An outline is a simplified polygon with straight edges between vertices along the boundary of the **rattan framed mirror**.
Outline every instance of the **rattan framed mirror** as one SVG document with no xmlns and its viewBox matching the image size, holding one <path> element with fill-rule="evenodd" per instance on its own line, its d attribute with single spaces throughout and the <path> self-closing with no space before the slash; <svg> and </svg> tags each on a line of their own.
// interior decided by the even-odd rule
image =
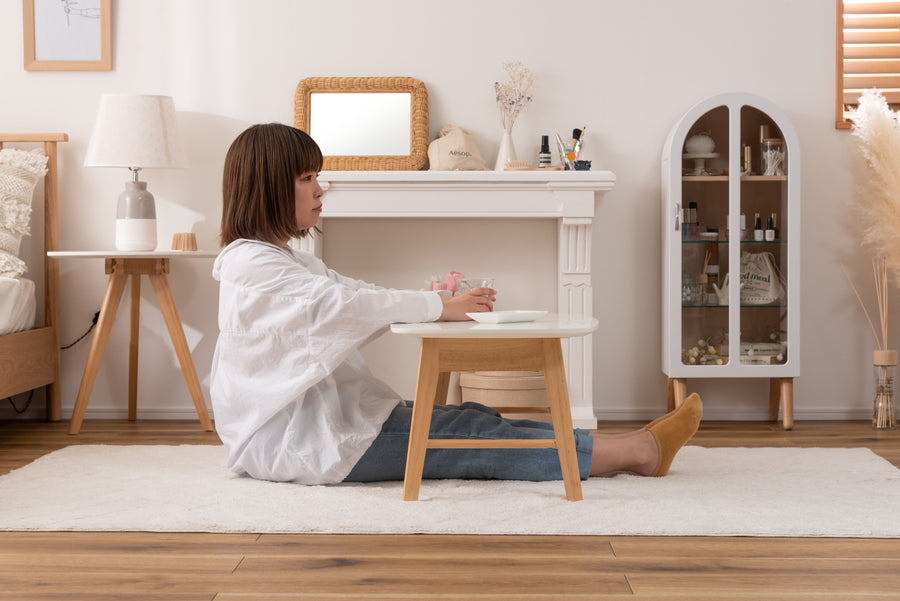
<svg viewBox="0 0 900 601">
<path fill-rule="evenodd" d="M 426 164 L 429 130 L 428 98 L 424 83 L 412 77 L 312 77 L 301 80 L 296 89 L 294 101 L 294 126 L 310 134 L 321 147 L 324 155 L 323 170 L 419 170 Z"/>
</svg>

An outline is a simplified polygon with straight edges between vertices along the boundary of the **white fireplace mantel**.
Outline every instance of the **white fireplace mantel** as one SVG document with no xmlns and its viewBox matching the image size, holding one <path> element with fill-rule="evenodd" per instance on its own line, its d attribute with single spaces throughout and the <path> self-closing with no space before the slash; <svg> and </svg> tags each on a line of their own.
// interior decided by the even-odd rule
<svg viewBox="0 0 900 601">
<path fill-rule="evenodd" d="M 596 201 L 600 195 L 614 187 L 616 174 L 607 171 L 330 171 L 319 174 L 319 183 L 326 192 L 323 219 L 347 217 L 396 218 L 523 218 L 554 219 L 558 221 L 558 313 L 572 317 L 592 317 L 591 233 Z M 597 424 L 593 411 L 592 352 L 591 336 L 565 339 L 563 347 L 573 419 L 576 427 L 595 428 Z M 322 257 L 322 243 L 318 236 L 299 239 L 299 247 Z"/>
</svg>

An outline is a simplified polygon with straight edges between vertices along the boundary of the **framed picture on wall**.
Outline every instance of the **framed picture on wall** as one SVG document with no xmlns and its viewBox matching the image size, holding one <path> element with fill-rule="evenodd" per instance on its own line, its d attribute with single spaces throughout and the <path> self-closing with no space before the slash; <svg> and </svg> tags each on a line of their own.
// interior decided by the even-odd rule
<svg viewBox="0 0 900 601">
<path fill-rule="evenodd" d="M 24 66 L 27 71 L 96 71 L 111 70 L 111 0 L 23 0 L 24 40 Z"/>
</svg>

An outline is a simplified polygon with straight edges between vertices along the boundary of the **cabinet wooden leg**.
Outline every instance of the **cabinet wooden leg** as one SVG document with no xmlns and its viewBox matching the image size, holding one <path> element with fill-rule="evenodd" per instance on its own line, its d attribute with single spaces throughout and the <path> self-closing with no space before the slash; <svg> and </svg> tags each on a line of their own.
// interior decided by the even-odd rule
<svg viewBox="0 0 900 601">
<path fill-rule="evenodd" d="M 141 274 L 131 274 L 131 302 L 130 325 L 129 352 L 128 416 L 128 421 L 136 421 L 137 395 L 138 355 L 139 344 L 140 306 Z"/>
<path fill-rule="evenodd" d="M 672 412 L 675 408 L 675 395 L 673 379 L 671 378 L 667 378 L 667 393 L 666 397 L 667 403 L 667 412 Z"/>
<path fill-rule="evenodd" d="M 687 386 L 685 378 L 675 378 L 671 379 L 674 403 L 673 409 L 679 407 L 684 401 L 687 395 Z"/>
<path fill-rule="evenodd" d="M 781 400 L 781 378 L 769 378 L 769 421 L 777 421 L 778 417 Z"/>
<path fill-rule="evenodd" d="M 200 421 L 204 430 L 209 431 L 213 429 L 205 403 L 200 385 L 178 314 L 167 277 L 164 273 L 152 273 L 148 274 L 168 329 L 169 335 L 178 358 Z"/>
<path fill-rule="evenodd" d="M 404 476 L 403 501 L 413 501 L 418 499 L 419 492 L 423 471 L 434 401 L 437 397 L 439 382 L 443 375 L 439 370 L 439 342 L 433 339 L 422 339 L 410 432 L 410 438 Z"/>
<path fill-rule="evenodd" d="M 109 336 L 124 289 L 128 277 L 120 268 L 111 273 L 98 321 L 97 328 L 93 337 L 84 373 L 81 382 L 68 431 L 69 434 L 77 434 L 80 429 L 93 386 Z"/>
<path fill-rule="evenodd" d="M 793 378 L 781 378 L 780 385 L 783 426 L 785 430 L 791 430 L 794 424 L 793 415 Z"/>
</svg>

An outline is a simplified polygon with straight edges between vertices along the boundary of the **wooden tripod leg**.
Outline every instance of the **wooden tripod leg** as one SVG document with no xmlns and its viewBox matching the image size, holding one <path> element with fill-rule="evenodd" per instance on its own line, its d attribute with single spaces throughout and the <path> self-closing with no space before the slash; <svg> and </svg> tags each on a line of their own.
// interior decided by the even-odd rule
<svg viewBox="0 0 900 601">
<path fill-rule="evenodd" d="M 110 276 L 97 325 L 97 329 L 93 337 L 85 369 L 80 386 L 68 431 L 69 434 L 77 434 L 80 429 L 85 412 L 101 361 L 124 289 L 127 278 L 121 266 L 117 266 Z"/>
<path fill-rule="evenodd" d="M 141 275 L 134 272 L 131 276 L 131 302 L 130 325 L 129 352 L 128 421 L 136 421 L 137 394 L 138 357 L 139 341 L 140 303 Z"/>
<path fill-rule="evenodd" d="M 556 338 L 544 338 L 543 342 L 544 356 L 544 375 L 560 463 L 567 499 L 571 501 L 579 501 L 583 499 L 571 412 L 560 340 Z"/>
<path fill-rule="evenodd" d="M 148 274 L 168 329 L 169 335 L 178 358 L 199 418 L 203 429 L 209 432 L 213 429 L 203 396 L 201 388 L 177 311 L 167 277 L 164 273 L 152 273 Z"/>
<path fill-rule="evenodd" d="M 411 423 L 408 451 L 405 469 L 403 493 L 403 501 L 413 501 L 418 499 L 419 492 L 423 471 L 434 401 L 437 397 L 439 383 L 443 376 L 440 371 L 438 362 L 439 356 L 438 349 L 439 341 L 432 339 L 422 339 L 416 388 Z"/>
</svg>

